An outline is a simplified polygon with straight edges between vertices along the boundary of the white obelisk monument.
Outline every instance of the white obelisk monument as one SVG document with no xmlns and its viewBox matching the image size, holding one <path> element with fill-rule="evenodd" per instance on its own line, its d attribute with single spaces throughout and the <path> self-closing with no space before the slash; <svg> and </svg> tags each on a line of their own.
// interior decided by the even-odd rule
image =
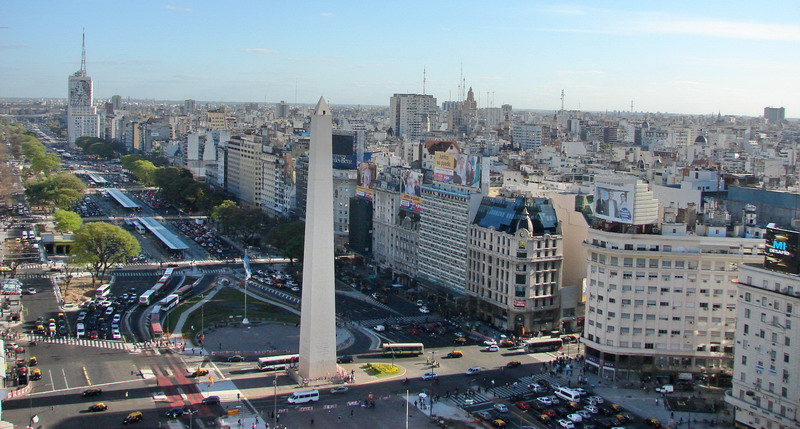
<svg viewBox="0 0 800 429">
<path fill-rule="evenodd" d="M 332 115 L 326 101 L 321 97 L 311 117 L 311 131 L 306 212 L 305 237 L 300 339 L 299 349 L 300 357 L 298 374 L 305 379 L 313 379 L 335 376 L 337 368 L 336 357 L 336 330 L 335 309 L 333 205 L 332 144 Z"/>
</svg>

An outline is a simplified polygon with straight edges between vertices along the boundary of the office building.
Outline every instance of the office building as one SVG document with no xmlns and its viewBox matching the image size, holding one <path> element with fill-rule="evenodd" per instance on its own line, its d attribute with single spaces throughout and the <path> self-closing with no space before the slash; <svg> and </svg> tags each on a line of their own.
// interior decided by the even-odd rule
<svg viewBox="0 0 800 429">
<path fill-rule="evenodd" d="M 69 76 L 68 83 L 67 128 L 67 141 L 69 145 L 74 145 L 77 138 L 82 136 L 97 137 L 102 137 L 102 129 L 101 118 L 93 104 L 93 82 L 90 76 L 87 75 L 86 68 L 85 36 L 84 35 L 82 50 L 81 66 L 80 70 Z"/>
<path fill-rule="evenodd" d="M 435 122 L 438 110 L 436 99 L 432 95 L 409 94 L 394 94 L 390 99 L 390 123 L 395 135 L 410 140 L 415 141 L 424 133 L 430 130 L 431 124 Z"/>
<path fill-rule="evenodd" d="M 779 123 L 785 120 L 785 107 L 764 107 L 764 118 L 770 123 Z"/>
</svg>

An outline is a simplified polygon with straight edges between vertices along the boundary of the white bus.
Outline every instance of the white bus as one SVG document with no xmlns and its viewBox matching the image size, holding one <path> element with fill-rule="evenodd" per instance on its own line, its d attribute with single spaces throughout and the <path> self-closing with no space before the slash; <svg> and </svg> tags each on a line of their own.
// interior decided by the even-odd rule
<svg viewBox="0 0 800 429">
<path fill-rule="evenodd" d="M 111 284 L 104 284 L 100 286 L 100 287 L 96 289 L 95 293 L 95 297 L 104 297 L 108 295 L 109 295 L 110 291 Z"/>
<path fill-rule="evenodd" d="M 569 402 L 576 402 L 580 400 L 580 394 L 576 391 L 566 387 L 561 387 L 555 390 L 555 395 Z"/>
<path fill-rule="evenodd" d="M 417 356 L 424 353 L 424 343 L 384 343 L 382 346 L 383 354 L 386 356 Z"/>
<path fill-rule="evenodd" d="M 160 311 L 164 312 L 169 310 L 175 307 L 179 303 L 180 299 L 179 295 L 175 294 L 171 294 L 164 298 L 159 302 L 160 306 L 161 306 Z"/>
<path fill-rule="evenodd" d="M 143 293 L 139 298 L 139 304 L 145 306 L 150 305 L 150 301 L 152 296 L 154 295 L 154 291 L 152 289 Z"/>
<path fill-rule="evenodd" d="M 290 355 L 283 355 L 258 358 L 258 367 L 259 371 L 269 371 L 282 370 L 295 367 L 299 361 L 299 354 L 294 354 Z"/>
</svg>

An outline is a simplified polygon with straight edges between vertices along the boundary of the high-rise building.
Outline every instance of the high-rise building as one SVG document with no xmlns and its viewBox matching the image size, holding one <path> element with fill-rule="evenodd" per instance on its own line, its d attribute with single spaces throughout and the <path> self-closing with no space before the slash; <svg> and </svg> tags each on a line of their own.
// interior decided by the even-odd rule
<svg viewBox="0 0 800 429">
<path fill-rule="evenodd" d="M 764 107 L 764 116 L 766 120 L 770 123 L 778 123 L 785 120 L 785 107 Z"/>
<path fill-rule="evenodd" d="M 730 375 L 733 364 L 734 334 L 736 322 L 736 290 L 732 283 L 736 278 L 738 264 L 759 261 L 758 250 L 763 240 L 734 236 L 728 232 L 737 230 L 726 213 L 708 209 L 695 221 L 694 216 L 682 215 L 692 223 L 680 222 L 672 215 L 660 222 L 658 204 L 647 184 L 634 177 L 596 178 L 595 207 L 595 222 L 587 237 L 586 312 L 583 339 L 588 370 L 614 380 L 639 380 L 642 375 L 673 376 L 690 373 L 721 386 Z"/>
<path fill-rule="evenodd" d="M 512 142 L 523 150 L 537 150 L 542 144 L 546 144 L 549 140 L 549 129 L 540 125 L 522 124 L 516 124 L 511 127 Z"/>
<path fill-rule="evenodd" d="M 101 119 L 93 105 L 93 82 L 90 76 L 87 75 L 86 68 L 85 36 L 84 35 L 82 47 L 81 69 L 69 77 L 68 82 L 67 129 L 67 143 L 74 146 L 76 138 L 83 136 L 98 137 L 102 137 L 101 130 Z"/>
<path fill-rule="evenodd" d="M 739 265 L 736 317 L 736 341 L 732 389 L 727 392 L 725 400 L 734 407 L 736 426 L 744 428 L 761 428 L 784 429 L 800 427 L 800 374 L 797 363 L 800 357 L 800 276 L 797 248 L 799 232 L 777 229 L 767 229 L 766 240 L 766 255 L 763 262 Z"/>
<path fill-rule="evenodd" d="M 262 147 L 261 136 L 255 136 L 251 134 L 245 134 L 231 137 L 227 145 L 226 164 L 226 190 L 237 196 L 244 203 L 253 206 L 257 203 L 261 196 L 263 170 L 261 157 Z"/>
<path fill-rule="evenodd" d="M 373 257 L 380 267 L 388 269 L 405 279 L 411 279 L 417 276 L 417 261 L 419 246 L 420 213 L 408 208 L 403 208 L 403 195 L 401 191 L 400 180 L 399 174 L 395 175 L 385 168 L 374 185 L 373 216 L 372 224 L 373 232 Z"/>
<path fill-rule="evenodd" d="M 122 110 L 122 97 L 119 95 L 113 95 L 111 98 L 111 104 L 114 112 L 116 112 L 120 110 Z"/>
<path fill-rule="evenodd" d="M 547 198 L 526 199 L 522 197 L 511 199 L 484 197 L 470 228 L 467 250 L 467 290 L 470 312 L 480 319 L 506 330 L 511 330 L 521 335 L 530 332 L 560 330 L 559 296 L 563 258 L 560 228 L 554 207 Z"/>
<path fill-rule="evenodd" d="M 409 94 L 394 94 L 390 99 L 390 122 L 395 135 L 412 141 L 418 139 L 421 134 L 430 130 L 430 126 L 437 114 L 438 110 L 436 99 L 431 95 Z"/>
<path fill-rule="evenodd" d="M 193 99 L 186 99 L 184 102 L 184 109 L 183 109 L 185 114 L 189 115 L 193 114 L 196 110 L 196 101 Z"/>
</svg>

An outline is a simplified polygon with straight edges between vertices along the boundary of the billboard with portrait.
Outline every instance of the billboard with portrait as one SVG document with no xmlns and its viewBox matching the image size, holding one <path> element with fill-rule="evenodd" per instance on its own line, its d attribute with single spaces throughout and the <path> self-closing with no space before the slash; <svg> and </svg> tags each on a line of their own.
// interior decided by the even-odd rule
<svg viewBox="0 0 800 429">
<path fill-rule="evenodd" d="M 434 180 L 440 182 L 454 184 L 471 187 L 480 187 L 481 171 L 481 158 L 473 155 L 462 154 L 443 152 L 436 152 L 434 160 Z"/>
<path fill-rule="evenodd" d="M 800 243 L 800 232 L 768 227 L 764 236 L 766 241 L 765 254 L 765 268 L 792 274 L 796 274 L 800 273 L 800 261 L 798 261 L 798 246 Z"/>
<path fill-rule="evenodd" d="M 404 170 L 401 176 L 402 180 L 401 209 L 413 211 L 418 213 L 422 211 L 421 200 L 421 189 L 423 182 L 423 173 L 421 172 L 410 170 Z"/>
<path fill-rule="evenodd" d="M 362 162 L 358 164 L 357 175 L 357 181 L 356 196 L 366 198 L 372 201 L 373 197 L 373 187 L 377 172 L 376 166 L 374 163 L 366 162 Z"/>
<path fill-rule="evenodd" d="M 595 188 L 594 211 L 597 218 L 612 222 L 616 222 L 629 224 L 633 224 L 633 217 L 634 197 L 635 193 L 633 184 L 621 184 L 621 185 L 602 183 L 598 183 Z"/>
</svg>

